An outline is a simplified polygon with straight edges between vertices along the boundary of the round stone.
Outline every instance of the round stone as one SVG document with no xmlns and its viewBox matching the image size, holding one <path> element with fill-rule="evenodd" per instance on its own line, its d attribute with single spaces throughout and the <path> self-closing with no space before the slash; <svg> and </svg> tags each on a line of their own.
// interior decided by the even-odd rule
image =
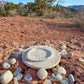
<svg viewBox="0 0 84 84">
<path fill-rule="evenodd" d="M 61 74 L 57 74 L 54 79 L 57 81 L 62 81 L 63 78 Z"/>
<path fill-rule="evenodd" d="M 8 84 L 13 78 L 13 75 L 11 71 L 9 70 L 7 70 L 0 78 L 0 83 L 4 84 Z"/>
<path fill-rule="evenodd" d="M 27 81 L 31 81 L 32 79 L 31 75 L 26 75 L 24 79 Z"/>
<path fill-rule="evenodd" d="M 79 59 L 80 62 L 84 62 L 84 60 L 81 56 Z"/>
<path fill-rule="evenodd" d="M 60 61 L 61 57 L 59 52 L 55 49 L 49 46 L 44 45 L 40 45 L 38 46 L 34 46 L 30 47 L 23 52 L 22 55 L 22 61 L 29 67 L 36 69 L 45 68 L 43 69 L 48 69 L 56 66 L 56 64 L 57 66 Z"/>
<path fill-rule="evenodd" d="M 51 76 L 53 78 L 55 78 L 55 74 L 53 72 Z"/>
<path fill-rule="evenodd" d="M 14 77 L 14 84 L 18 84 L 18 80 L 17 77 Z"/>
<path fill-rule="evenodd" d="M 66 71 L 64 67 L 59 67 L 58 70 L 59 75 L 60 74 L 64 74 L 65 76 L 66 72 Z"/>
<path fill-rule="evenodd" d="M 51 80 L 47 79 L 46 79 L 43 84 L 52 84 Z"/>
<path fill-rule="evenodd" d="M 4 62 L 3 64 L 3 68 L 6 69 L 10 68 L 10 64 L 8 62 Z"/>
<path fill-rule="evenodd" d="M 66 58 L 66 54 L 67 54 L 66 50 L 61 50 L 60 53 L 61 56 Z"/>
<path fill-rule="evenodd" d="M 71 73 L 69 76 L 69 80 L 72 84 L 75 80 L 74 79 L 74 77 Z"/>
<path fill-rule="evenodd" d="M 48 73 L 45 69 L 41 68 L 42 69 L 39 69 L 37 73 L 37 77 L 40 79 L 43 79 L 47 78 L 48 74 Z"/>
<path fill-rule="evenodd" d="M 61 48 L 61 49 L 65 50 L 63 49 L 66 49 L 66 45 L 64 43 Z"/>
<path fill-rule="evenodd" d="M 63 80 L 62 79 L 61 84 L 68 84 L 68 81 L 67 80 Z"/>
<path fill-rule="evenodd" d="M 71 57 L 75 54 L 73 52 L 68 52 L 67 57 Z"/>
<path fill-rule="evenodd" d="M 16 59 L 14 58 L 13 58 L 8 61 L 11 65 L 14 65 L 16 63 Z"/>
<path fill-rule="evenodd" d="M 23 76 L 20 72 L 17 76 L 16 76 L 18 80 L 21 80 Z"/>
</svg>

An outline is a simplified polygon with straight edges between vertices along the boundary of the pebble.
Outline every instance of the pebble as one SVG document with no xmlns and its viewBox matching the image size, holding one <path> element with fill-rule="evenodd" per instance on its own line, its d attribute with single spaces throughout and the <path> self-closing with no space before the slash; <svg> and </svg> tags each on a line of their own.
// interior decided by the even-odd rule
<svg viewBox="0 0 84 84">
<path fill-rule="evenodd" d="M 72 84 L 75 80 L 74 79 L 74 77 L 71 73 L 69 76 L 69 80 Z"/>
<path fill-rule="evenodd" d="M 68 81 L 67 80 L 63 80 L 62 79 L 61 84 L 68 84 Z"/>
<path fill-rule="evenodd" d="M 69 82 L 69 78 L 64 79 Z"/>
<path fill-rule="evenodd" d="M 3 68 L 6 69 L 10 68 L 10 64 L 8 62 L 4 62 L 3 64 Z"/>
<path fill-rule="evenodd" d="M 66 71 L 64 67 L 59 67 L 58 70 L 59 75 L 60 74 L 64 74 L 65 76 L 66 72 Z"/>
<path fill-rule="evenodd" d="M 40 79 L 44 79 L 47 78 L 48 74 L 48 73 L 44 68 L 40 68 L 42 69 L 39 69 L 37 73 L 37 77 Z"/>
<path fill-rule="evenodd" d="M 17 76 L 16 76 L 18 80 L 21 80 L 23 76 L 20 72 Z"/>
<path fill-rule="evenodd" d="M 53 78 L 55 78 L 55 74 L 53 72 L 51 76 Z"/>
<path fill-rule="evenodd" d="M 18 80 L 17 77 L 14 77 L 14 84 L 18 84 Z"/>
<path fill-rule="evenodd" d="M 21 72 L 21 68 L 19 66 L 14 73 L 15 77 L 16 76 Z"/>
<path fill-rule="evenodd" d="M 80 62 L 84 62 L 84 60 L 81 56 L 79 59 Z"/>
<path fill-rule="evenodd" d="M 54 79 L 57 81 L 62 81 L 63 78 L 61 74 L 57 74 Z"/>
<path fill-rule="evenodd" d="M 31 81 L 32 79 L 31 75 L 27 75 L 23 78 L 27 81 Z"/>
<path fill-rule="evenodd" d="M 13 78 L 13 75 L 11 71 L 9 70 L 7 70 L 0 78 L 0 83 L 4 84 L 8 84 Z"/>
<path fill-rule="evenodd" d="M 71 57 L 75 55 L 74 54 L 73 52 L 68 52 L 67 57 Z"/>
<path fill-rule="evenodd" d="M 60 54 L 61 56 L 66 58 L 66 54 L 68 54 L 64 51 L 61 51 Z"/>
<path fill-rule="evenodd" d="M 9 55 L 12 57 L 18 58 L 21 53 L 17 52 L 14 52 L 16 53 Z"/>
<path fill-rule="evenodd" d="M 11 65 L 14 65 L 16 63 L 16 59 L 14 58 L 13 58 L 8 61 Z"/>
<path fill-rule="evenodd" d="M 43 84 L 52 84 L 51 80 L 47 79 L 46 78 Z"/>
<path fill-rule="evenodd" d="M 64 43 L 61 48 L 61 49 L 65 50 L 63 49 L 66 49 L 66 45 Z"/>
</svg>

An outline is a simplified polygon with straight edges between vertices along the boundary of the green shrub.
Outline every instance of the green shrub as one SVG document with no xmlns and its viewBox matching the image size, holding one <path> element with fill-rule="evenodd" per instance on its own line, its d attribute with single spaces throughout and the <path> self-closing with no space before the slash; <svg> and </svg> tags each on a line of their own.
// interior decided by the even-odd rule
<svg viewBox="0 0 84 84">
<path fill-rule="evenodd" d="M 0 16 L 7 16 L 7 14 L 6 10 L 2 7 L 0 7 Z"/>
</svg>

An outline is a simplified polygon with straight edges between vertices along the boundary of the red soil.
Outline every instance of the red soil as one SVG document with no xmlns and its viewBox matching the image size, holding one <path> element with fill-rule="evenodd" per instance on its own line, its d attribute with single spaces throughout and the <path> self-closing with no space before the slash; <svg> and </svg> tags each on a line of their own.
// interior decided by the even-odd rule
<svg viewBox="0 0 84 84">
<path fill-rule="evenodd" d="M 60 51 L 60 49 L 61 45 L 65 43 L 67 46 L 67 51 L 69 51 L 69 50 L 74 52 L 74 57 L 73 57 L 70 59 L 66 59 L 62 58 L 60 65 L 64 65 L 66 70 L 67 70 L 67 76 L 66 74 L 67 78 L 69 74 L 73 74 L 75 78 L 76 82 L 78 82 L 80 84 L 84 84 L 84 63 L 78 61 L 79 56 L 80 57 L 84 57 L 84 32 L 74 26 L 72 20 L 53 19 L 51 19 L 35 18 L 23 17 L 18 16 L 14 17 L 0 17 L 0 63 L 7 60 L 9 56 L 5 56 L 7 52 L 11 51 L 18 48 L 22 45 L 29 46 L 33 45 L 46 44 L 52 44 L 50 45 Z M 26 72 L 34 75 L 32 75 L 34 79 L 34 80 L 31 84 L 38 84 L 38 78 L 35 77 L 34 74 L 36 74 L 36 71 L 32 69 L 33 70 L 29 70 Z M 0 69 L 0 75 L 6 70 L 2 70 L 1 66 Z M 13 67 L 9 70 L 12 70 L 12 68 L 16 69 L 17 68 L 19 64 L 17 62 L 16 67 Z M 20 84 L 26 84 L 26 82 L 24 82 L 24 78 L 21 82 L 20 80 Z M 22 67 L 25 68 L 27 67 L 22 63 Z M 42 81 L 39 81 L 39 84 L 42 84 Z M 53 84 L 59 84 L 54 82 Z M 11 83 L 9 84 L 14 84 L 12 83 Z"/>
</svg>

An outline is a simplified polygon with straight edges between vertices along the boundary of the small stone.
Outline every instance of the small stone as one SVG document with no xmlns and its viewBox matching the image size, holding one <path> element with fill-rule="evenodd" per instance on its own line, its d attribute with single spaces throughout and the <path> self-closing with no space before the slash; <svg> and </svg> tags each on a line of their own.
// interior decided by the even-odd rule
<svg viewBox="0 0 84 84">
<path fill-rule="evenodd" d="M 15 77 L 16 76 L 21 72 L 21 68 L 19 66 L 14 73 Z"/>
<path fill-rule="evenodd" d="M 74 79 L 74 77 L 71 73 L 69 76 L 69 80 L 72 84 L 75 80 Z"/>
<path fill-rule="evenodd" d="M 12 57 L 18 58 L 21 53 L 17 52 L 14 52 L 16 53 L 9 55 Z"/>
<path fill-rule="evenodd" d="M 31 75 L 26 75 L 24 79 L 27 81 L 31 81 L 32 79 Z"/>
<path fill-rule="evenodd" d="M 4 84 L 8 84 L 13 78 L 13 75 L 11 71 L 9 70 L 7 70 L 0 78 L 0 83 Z"/>
<path fill-rule="evenodd" d="M 3 68 L 6 69 L 10 68 L 10 64 L 8 62 L 4 62 L 3 64 Z"/>
<path fill-rule="evenodd" d="M 57 81 L 62 81 L 63 78 L 61 74 L 57 74 L 54 79 Z"/>
<path fill-rule="evenodd" d="M 17 76 L 16 76 L 18 80 L 21 80 L 23 76 L 20 72 Z"/>
<path fill-rule="evenodd" d="M 66 45 L 64 43 L 61 48 L 61 49 L 65 50 L 63 49 L 66 49 Z"/>
<path fill-rule="evenodd" d="M 59 67 L 58 70 L 59 75 L 60 74 L 64 74 L 65 76 L 66 72 L 66 71 L 64 67 Z"/>
<path fill-rule="evenodd" d="M 73 52 L 68 52 L 67 57 L 72 57 L 74 55 Z"/>
<path fill-rule="evenodd" d="M 14 77 L 14 84 L 18 84 L 18 80 L 17 77 Z"/>
<path fill-rule="evenodd" d="M 47 79 L 46 79 L 43 84 L 52 84 L 51 80 Z"/>
<path fill-rule="evenodd" d="M 42 69 L 39 69 L 37 73 L 37 77 L 40 79 L 44 79 L 47 78 L 48 74 L 48 73 L 44 68 L 40 68 Z"/>
<path fill-rule="evenodd" d="M 64 79 L 69 82 L 69 78 Z"/>
<path fill-rule="evenodd" d="M 14 58 L 13 58 L 8 61 L 11 65 L 14 65 L 16 63 L 16 59 Z"/>
<path fill-rule="evenodd" d="M 61 84 L 68 84 L 68 81 L 67 80 L 63 80 L 62 79 Z"/>
<path fill-rule="evenodd" d="M 84 60 L 81 56 L 79 59 L 80 62 L 84 62 Z"/>
<path fill-rule="evenodd" d="M 60 53 L 61 56 L 65 58 L 66 58 L 66 54 L 67 54 L 66 50 L 62 50 Z"/>
<path fill-rule="evenodd" d="M 55 78 L 55 74 L 53 72 L 51 76 L 53 78 Z"/>
<path fill-rule="evenodd" d="M 21 48 L 24 48 L 25 46 L 26 45 L 21 45 Z"/>
<path fill-rule="evenodd" d="M 22 52 L 26 49 L 19 48 L 18 50 L 21 52 Z"/>
</svg>

